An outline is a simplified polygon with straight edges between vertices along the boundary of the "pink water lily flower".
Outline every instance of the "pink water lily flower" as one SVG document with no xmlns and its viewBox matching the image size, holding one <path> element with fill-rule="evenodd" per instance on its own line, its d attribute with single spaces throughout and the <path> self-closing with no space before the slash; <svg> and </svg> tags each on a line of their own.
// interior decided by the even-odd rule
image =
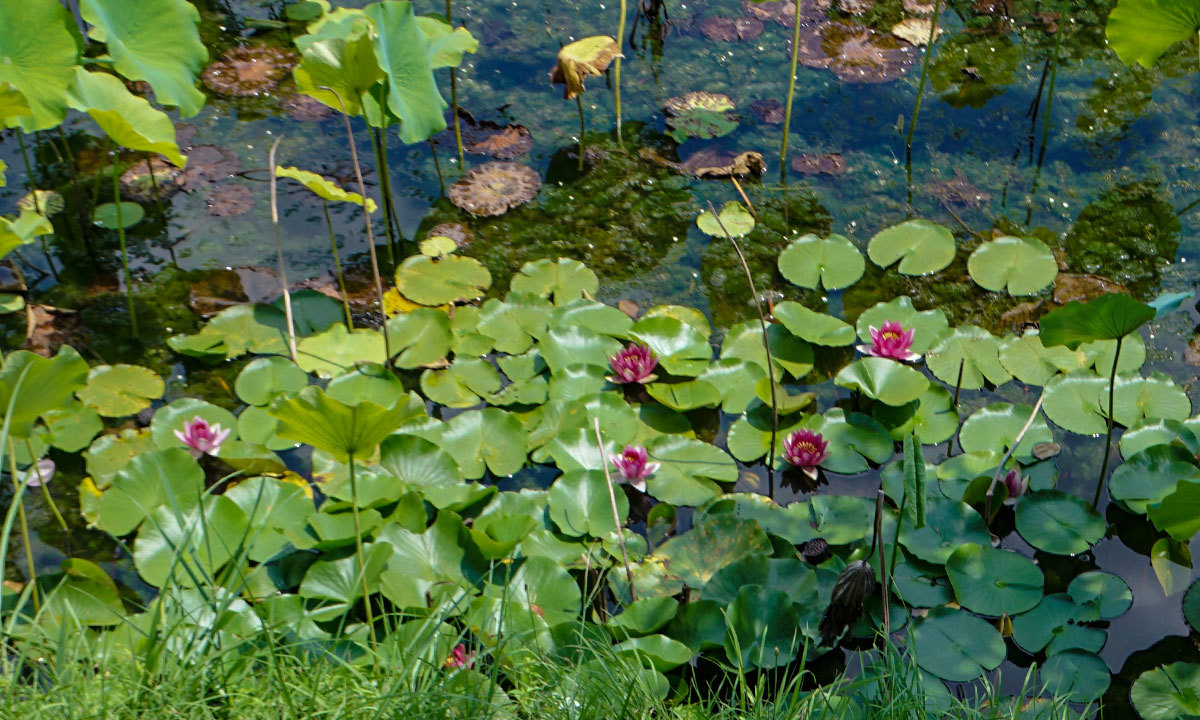
<svg viewBox="0 0 1200 720">
<path fill-rule="evenodd" d="M 471 668 L 475 658 L 475 653 L 467 651 L 462 643 L 458 643 L 453 649 L 445 661 L 445 667 L 449 669 Z"/>
<path fill-rule="evenodd" d="M 1027 490 L 1029 482 L 1028 477 L 1023 477 L 1017 468 L 1008 471 L 1003 480 L 1008 492 L 1008 497 L 1005 504 L 1013 504 Z"/>
<path fill-rule="evenodd" d="M 871 345 L 861 345 L 857 348 L 862 352 L 872 356 L 892 359 L 904 362 L 911 362 L 921 359 L 920 355 L 911 351 L 914 333 L 912 329 L 905 331 L 900 322 L 890 321 L 885 321 L 880 329 L 873 326 L 869 330 L 872 341 Z"/>
<path fill-rule="evenodd" d="M 28 468 L 21 479 L 25 483 L 30 487 L 38 487 L 44 485 L 48 485 L 56 471 L 56 466 L 53 460 L 45 458 L 40 460 L 34 465 Z"/>
<path fill-rule="evenodd" d="M 174 435 L 187 446 L 194 457 L 198 458 L 205 454 L 216 456 L 221 445 L 230 433 L 230 429 L 222 429 L 220 424 L 211 425 L 197 414 L 192 420 L 185 422 L 183 430 L 175 430 Z"/>
<path fill-rule="evenodd" d="M 625 384 L 643 384 L 651 382 L 657 377 L 654 373 L 659 361 L 649 347 L 639 344 L 634 344 L 622 349 L 609 360 L 615 376 L 608 378 L 611 382 Z"/>
<path fill-rule="evenodd" d="M 817 468 L 828 456 L 828 444 L 820 433 L 807 429 L 800 429 L 787 436 L 784 442 L 784 456 L 787 461 L 810 477 L 816 478 Z"/>
<path fill-rule="evenodd" d="M 641 492 L 645 492 L 647 487 L 645 479 L 652 474 L 660 467 L 659 463 L 648 462 L 648 454 L 644 446 L 625 446 L 624 451 L 619 455 L 610 456 L 611 460 L 621 474 L 622 478 Z"/>
</svg>

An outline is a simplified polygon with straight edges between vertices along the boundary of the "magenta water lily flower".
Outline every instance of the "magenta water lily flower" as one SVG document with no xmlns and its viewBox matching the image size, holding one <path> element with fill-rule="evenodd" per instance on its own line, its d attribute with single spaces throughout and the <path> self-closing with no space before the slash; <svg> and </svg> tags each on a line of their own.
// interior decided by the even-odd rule
<svg viewBox="0 0 1200 720">
<path fill-rule="evenodd" d="M 621 474 L 622 478 L 641 492 L 645 492 L 647 487 L 645 479 L 652 474 L 660 467 L 659 463 L 648 462 L 648 454 L 645 448 L 641 446 L 626 446 L 622 454 L 610 456 L 611 460 Z"/>
<path fill-rule="evenodd" d="M 220 424 L 211 425 L 197 414 L 192 420 L 185 422 L 183 430 L 175 430 L 174 435 L 187 446 L 194 457 L 198 458 L 206 454 L 215 456 L 218 452 L 221 445 L 230 433 L 230 429 L 222 429 Z"/>
<path fill-rule="evenodd" d="M 38 487 L 44 485 L 48 485 L 56 471 L 56 466 L 53 460 L 45 457 L 26 470 L 21 480 L 30 487 Z"/>
<path fill-rule="evenodd" d="M 1011 503 L 1016 501 L 1028 488 L 1029 480 L 1027 477 L 1023 477 L 1018 469 L 1009 470 L 1003 479 L 1003 481 L 1008 491 L 1008 497 L 1005 503 Z"/>
<path fill-rule="evenodd" d="M 630 384 L 643 384 L 651 382 L 657 377 L 654 373 L 659 361 L 649 347 L 639 344 L 635 344 L 624 348 L 610 359 L 610 363 L 615 375 L 607 379 L 615 383 Z"/>
<path fill-rule="evenodd" d="M 890 321 L 885 321 L 880 329 L 873 326 L 869 330 L 872 341 L 871 345 L 861 345 L 857 348 L 862 352 L 872 356 L 892 359 L 904 362 L 912 362 L 920 359 L 920 355 L 911 351 L 914 333 L 914 329 L 905 330 L 900 322 Z"/>
<path fill-rule="evenodd" d="M 459 643 L 453 649 L 445 661 L 445 668 L 452 669 L 471 668 L 475 658 L 475 652 L 468 652 L 463 644 Z"/>
<path fill-rule="evenodd" d="M 828 456 L 828 444 L 820 433 L 807 429 L 800 429 L 787 436 L 784 442 L 784 457 L 789 463 L 798 468 L 807 475 L 816 478 L 817 468 Z"/>
</svg>

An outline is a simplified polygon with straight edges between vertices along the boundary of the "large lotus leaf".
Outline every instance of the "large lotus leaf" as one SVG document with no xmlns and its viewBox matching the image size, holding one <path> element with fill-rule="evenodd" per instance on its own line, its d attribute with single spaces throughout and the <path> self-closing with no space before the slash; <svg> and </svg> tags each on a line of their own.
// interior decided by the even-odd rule
<svg viewBox="0 0 1200 720">
<path fill-rule="evenodd" d="M 54 233 L 53 226 L 45 216 L 32 210 L 22 210 L 14 221 L 0 215 L 0 259 L 20 246 L 31 243 L 36 236 Z"/>
<path fill-rule="evenodd" d="M 1005 452 L 1010 448 L 1032 413 L 1033 408 L 1023 404 L 991 403 L 972 414 L 963 424 L 959 437 L 962 452 L 991 451 Z M 1053 433 L 1039 413 L 1012 455 L 1023 462 L 1032 461 L 1032 449 L 1036 444 L 1053 441 Z"/>
<path fill-rule="evenodd" d="M 990 546 L 990 536 L 982 517 L 970 506 L 959 501 L 945 500 L 935 501 L 931 498 L 926 515 L 926 526 L 918 529 L 902 525 L 899 539 L 902 546 L 920 560 L 938 565 L 944 565 L 955 549 L 966 543 L 973 543 L 983 546 Z"/>
<path fill-rule="evenodd" d="M 792 334 L 813 344 L 827 346 L 843 346 L 853 344 L 857 337 L 854 327 L 832 316 L 814 311 L 798 303 L 791 301 L 784 301 L 774 307 L 773 314 Z"/>
<path fill-rule="evenodd" d="M 661 501 L 676 505 L 698 505 L 720 494 L 721 489 L 717 482 L 732 483 L 738 479 L 737 465 L 730 456 L 716 446 L 697 440 L 675 436 L 663 436 L 650 443 L 647 449 L 652 461 L 660 463 L 659 469 L 648 479 L 647 488 L 649 494 Z"/>
<path fill-rule="evenodd" d="M 1126 461 L 1115 470 L 1109 480 L 1108 486 L 1111 498 L 1120 502 L 1135 513 L 1146 513 L 1149 505 L 1161 503 L 1175 491 L 1182 480 L 1194 480 L 1200 482 L 1200 469 L 1197 465 L 1195 456 L 1185 448 L 1174 445 L 1155 445 L 1127 457 Z"/>
<path fill-rule="evenodd" d="M 1041 679 L 1045 684 L 1045 691 L 1058 698 L 1062 698 L 1073 703 L 1083 703 L 1097 700 L 1108 689 L 1111 679 L 1107 663 L 1094 653 L 1077 650 L 1068 650 L 1049 657 L 1041 668 Z"/>
<path fill-rule="evenodd" d="M 548 492 L 548 510 L 551 518 L 561 532 L 572 537 L 589 536 L 602 538 L 616 531 L 608 484 L 604 472 L 596 470 L 576 470 L 564 474 L 555 481 Z M 614 489 L 618 515 L 623 522 L 629 511 L 629 504 L 624 491 Z"/>
<path fill-rule="evenodd" d="M 441 258 L 433 258 L 423 255 L 414 255 L 406 259 L 396 271 L 396 287 L 405 297 L 419 304 L 433 306 L 479 299 L 491 285 L 491 275 L 485 267 L 473 258 L 453 255 Z"/>
<path fill-rule="evenodd" d="M 427 370 L 421 375 L 420 382 L 422 392 L 432 401 L 451 408 L 464 408 L 473 406 L 479 403 L 481 394 L 485 396 L 499 391 L 502 385 L 502 380 L 499 373 L 493 365 L 484 358 L 468 358 L 456 360 L 449 368 L 435 370 Z"/>
<path fill-rule="evenodd" d="M 133 95 L 117 77 L 105 73 L 89 72 L 81 67 L 76 70 L 74 82 L 67 96 L 68 104 L 74 109 L 88 114 L 112 140 L 119 145 L 133 150 L 162 155 L 175 165 L 182 167 L 186 161 L 176 142 L 174 126 L 169 116 L 151 106 L 145 99 Z"/>
<path fill-rule="evenodd" d="M 20 126 L 25 133 L 48 129 L 60 124 L 65 117 L 67 91 L 74 79 L 74 71 L 83 47 L 74 19 L 62 4 L 45 0 L 30 2 L 26 0 L 0 0 L 0 16 L 7 20 L 0 24 L 0 84 L 8 83 L 21 93 L 32 112 L 15 117 L 7 115 L 0 124 L 10 127 Z"/>
<path fill-rule="evenodd" d="M 922 373 L 901 363 L 886 358 L 864 357 L 843 368 L 835 378 L 835 384 L 862 392 L 866 396 L 892 406 L 901 406 L 919 399 L 928 389 L 929 381 Z"/>
<path fill-rule="evenodd" d="M 53 358 L 46 358 L 28 351 L 15 351 L 6 356 L 0 372 L 0 411 L 12 437 L 23 439 L 30 438 L 38 417 L 52 410 L 66 408 L 71 404 L 73 393 L 84 387 L 89 370 L 86 362 L 69 346 L 64 345 Z"/>
<path fill-rule="evenodd" d="M 1156 420 L 1161 419 L 1183 421 L 1190 415 L 1191 405 L 1186 393 L 1166 374 L 1156 373 L 1147 378 L 1134 375 L 1118 375 L 1115 382 L 1113 414 L 1116 422 L 1126 427 L 1131 427 L 1145 420 Z M 1107 398 L 1104 398 L 1102 407 L 1107 408 Z"/>
<path fill-rule="evenodd" d="M 1188 544 L 1163 536 L 1154 542 L 1149 553 L 1152 567 L 1165 595 L 1169 596 L 1182 591 L 1193 576 L 1192 565 L 1192 555 Z"/>
<path fill-rule="evenodd" d="M 147 4 L 128 0 L 80 0 L 80 10 L 84 20 L 93 25 L 88 34 L 94 39 L 104 42 L 117 72 L 132 81 L 146 81 L 153 87 L 156 99 L 162 104 L 179 107 L 184 118 L 197 114 L 205 103 L 204 94 L 195 88 L 195 78 L 208 61 L 208 54 L 198 32 L 200 15 L 195 6 L 183 0 L 164 0 Z"/>
<path fill-rule="evenodd" d="M 947 335 L 943 336 L 939 343 L 926 353 L 926 362 L 929 368 L 938 379 L 952 386 L 960 386 L 965 389 L 978 389 L 984 386 L 985 381 L 994 385 L 1001 385 L 1012 378 L 999 361 L 1000 340 L 983 328 L 971 325 L 964 325 L 956 328 Z M 958 378 L 961 368 L 961 384 Z"/>
<path fill-rule="evenodd" d="M 149 406 L 151 401 L 162 396 L 164 388 L 163 380 L 150 369 L 138 366 L 120 364 L 97 366 L 89 372 L 87 386 L 76 393 L 81 400 L 104 416 L 117 417 L 134 414 Z"/>
<path fill-rule="evenodd" d="M 292 398 L 281 397 L 272 403 L 270 413 L 279 421 L 278 434 L 282 437 L 305 443 L 331 454 L 340 462 L 346 462 L 350 456 L 365 458 L 373 454 L 379 443 L 400 425 L 407 417 L 408 409 L 402 404 L 383 407 L 366 400 L 356 405 L 348 405 L 327 395 L 324 390 L 315 386 L 308 386 Z"/>
<path fill-rule="evenodd" d="M 564 99 L 573 99 L 585 90 L 583 83 L 586 77 L 602 75 L 614 58 L 622 56 L 620 46 L 613 38 L 606 36 L 591 36 L 573 42 L 561 48 L 558 54 L 557 63 L 551 77 L 552 82 L 564 84 Z"/>
<path fill-rule="evenodd" d="M 701 373 L 707 366 L 712 357 L 712 350 L 703 334 L 694 327 L 675 318 L 667 316 L 646 317 L 633 325 L 628 334 L 634 340 L 649 347 L 658 358 L 661 365 L 668 372 L 674 375 L 693 377 Z"/>
<path fill-rule="evenodd" d="M 511 291 L 515 293 L 527 293 L 546 298 L 552 298 L 556 305 L 561 306 L 578 299 L 593 297 L 598 290 L 598 279 L 593 271 L 577 260 L 565 258 L 553 260 L 547 258 L 525 263 L 518 274 L 514 276 L 511 282 Z"/>
<path fill-rule="evenodd" d="M 364 546 L 362 555 L 363 561 L 360 565 L 358 555 L 352 552 L 337 558 L 323 557 L 309 566 L 297 592 L 301 597 L 333 602 L 324 608 L 323 618 L 330 619 L 347 610 L 363 596 L 365 580 L 366 589 L 373 594 L 380 588 L 380 577 L 395 549 L 387 542 L 377 541 Z"/>
<path fill-rule="evenodd" d="M 915 433 L 925 444 L 937 444 L 949 439 L 958 428 L 959 418 L 950 391 L 940 385 L 931 384 L 924 394 L 916 401 L 900 407 L 881 405 L 873 409 L 873 416 L 887 428 L 893 440 L 900 440 Z M 916 404 L 915 412 L 912 408 Z"/>
<path fill-rule="evenodd" d="M 1133 600 L 1132 592 L 1127 583 L 1120 577 L 1110 573 L 1099 571 L 1090 571 L 1075 577 L 1068 586 L 1068 593 L 1078 607 L 1081 620 L 1110 620 L 1122 615 L 1132 606 Z"/>
<path fill-rule="evenodd" d="M 1120 0 L 1109 15 L 1106 26 L 1106 33 L 1109 44 L 1121 60 L 1126 64 L 1138 63 L 1149 69 L 1174 44 L 1195 38 L 1200 27 L 1200 3 L 1195 0 Z"/>
<path fill-rule="evenodd" d="M 30 115 L 33 111 L 24 95 L 9 82 L 0 82 L 0 122 L 24 115 Z M 3 172 L 5 166 L 0 165 L 0 187 L 4 187 Z"/>
<path fill-rule="evenodd" d="M 1157 503 L 1147 505 L 1147 514 L 1156 527 L 1182 543 L 1187 543 L 1200 529 L 1200 479 L 1185 478 L 1180 480 L 1173 491 Z"/>
<path fill-rule="evenodd" d="M 734 601 L 743 586 L 756 585 L 783 592 L 792 603 L 806 607 L 816 604 L 818 600 L 817 578 L 811 568 L 801 561 L 794 558 L 770 558 L 760 555 L 751 555 L 723 568 L 705 585 L 701 594 L 702 598 L 726 605 Z"/>
<path fill-rule="evenodd" d="M 316 173 L 289 166 L 276 166 L 276 176 L 295 180 L 317 195 L 325 200 L 333 202 L 347 202 L 363 206 L 364 201 L 360 194 L 353 192 L 346 191 L 332 181 Z M 367 212 L 372 214 L 378 207 L 373 199 L 367 198 L 366 203 Z"/>
<path fill-rule="evenodd" d="M 961 610 L 935 607 L 925 618 L 915 620 L 910 631 L 911 644 L 918 666 L 946 680 L 953 682 L 965 682 L 975 679 L 984 672 L 995 669 L 1005 659 L 1006 651 L 1003 639 L 998 631 L 988 623 Z"/>
<path fill-rule="evenodd" d="M 1080 370 L 1056 377 L 1046 383 L 1044 394 L 1044 410 L 1049 419 L 1062 428 L 1081 435 L 1094 435 L 1107 431 L 1106 420 L 1108 381 L 1090 371 Z"/>
<path fill-rule="evenodd" d="M 898 270 L 903 275 L 924 275 L 936 272 L 946 267 L 953 261 L 956 247 L 954 236 L 947 228 L 927 220 L 918 219 L 906 221 L 881 231 L 872 237 L 868 245 L 868 255 L 874 264 L 885 268 L 900 259 Z"/>
<path fill-rule="evenodd" d="M 815 289 L 819 284 L 827 290 L 841 289 L 854 284 L 862 275 L 865 269 L 865 259 L 855 246 L 846 238 L 835 233 L 824 239 L 812 234 L 807 234 L 790 243 L 778 257 L 778 266 L 781 274 L 790 282 L 801 287 Z"/>
<path fill-rule="evenodd" d="M 1026 541 L 1036 548 L 1055 554 L 1072 555 L 1084 552 L 1103 537 L 1106 527 L 1104 519 L 1084 501 L 1074 496 L 1055 490 L 1044 490 L 1025 495 L 1016 505 L 1016 529 Z"/>
<path fill-rule="evenodd" d="M 1052 283 L 1058 272 L 1058 266 L 1049 248 L 1037 239 L 1002 236 L 982 244 L 968 258 L 968 270 L 973 280 L 985 289 L 995 291 L 1007 291 L 1012 296 L 1036 294 Z"/>
<path fill-rule="evenodd" d="M 139 532 L 133 546 L 133 560 L 140 576 L 147 584 L 162 588 L 169 583 L 182 587 L 209 585 L 215 582 L 217 571 L 229 560 L 245 550 L 250 523 L 244 512 L 229 498 L 212 495 L 203 497 L 203 502 L 184 508 L 163 505 L 151 512 Z"/>
<path fill-rule="evenodd" d="M 798 379 L 805 377 L 813 368 L 814 356 L 812 347 L 779 324 L 770 324 L 766 330 L 777 382 L 781 380 L 785 371 Z M 722 343 L 720 355 L 721 359 L 737 359 L 755 364 L 766 373 L 767 364 L 762 331 L 759 322 L 746 322 L 734 325 L 727 333 Z"/>
<path fill-rule="evenodd" d="M 698 228 L 710 237 L 725 238 L 727 234 L 733 237 L 741 237 L 751 232 L 755 226 L 755 219 L 738 201 L 729 201 L 722 208 L 718 215 L 714 216 L 711 211 L 705 211 L 698 216 L 696 222 Z M 673 126 L 678 130 L 674 137 L 681 142 L 686 137 L 719 137 L 733 130 L 737 125 L 736 120 L 731 120 L 726 113 L 698 108 L 696 114 L 692 114 L 690 118 L 676 118 Z M 688 132 L 706 124 L 702 119 L 711 119 L 716 127 L 710 127 L 699 132 Z M 718 132 L 708 132 L 714 129 Z"/>
<path fill-rule="evenodd" d="M 672 573 L 680 578 L 690 587 L 700 589 L 721 569 L 747 556 L 770 554 L 772 549 L 771 542 L 755 522 L 743 520 L 727 513 L 707 517 L 687 532 L 668 540 L 655 553 L 666 561 Z"/>
<path fill-rule="evenodd" d="M 362 12 L 376 24 L 374 47 L 377 63 L 386 76 L 388 110 L 401 120 L 399 135 L 403 143 L 423 142 L 446 127 L 443 113 L 448 106 L 439 93 L 433 74 L 431 42 L 418 23 L 411 4 L 405 0 L 390 0 L 366 6 Z"/>
<path fill-rule="evenodd" d="M 297 363 L 304 371 L 324 377 L 331 377 L 347 373 L 360 363 L 372 362 L 379 363 L 386 361 L 386 349 L 383 336 L 377 331 L 364 329 L 349 331 L 339 322 L 320 333 L 301 340 L 297 347 Z"/>
<path fill-rule="evenodd" d="M 249 560 L 261 563 L 268 561 L 278 552 L 285 549 L 289 542 L 284 532 L 288 531 L 297 532 L 303 528 L 309 515 L 316 510 L 307 486 L 270 477 L 254 477 L 239 483 L 225 492 L 223 496 L 234 502 L 248 518 L 250 529 L 246 550 Z"/>
<path fill-rule="evenodd" d="M 288 358 L 275 356 L 255 359 L 245 366 L 236 379 L 234 389 L 239 399 L 252 406 L 263 406 L 269 404 L 274 397 L 280 394 L 289 394 L 297 392 L 309 384 L 308 375 Z"/>
<path fill-rule="evenodd" d="M 1130 691 L 1130 700 L 1143 720 L 1177 720 L 1200 717 L 1200 665 L 1193 663 L 1175 662 L 1145 672 L 1134 682 Z"/>
<path fill-rule="evenodd" d="M 945 313 L 940 309 L 921 311 L 915 309 L 910 298 L 906 296 L 900 296 L 885 303 L 881 302 L 863 312 L 855 323 L 860 340 L 866 343 L 871 343 L 869 327 L 882 327 L 883 323 L 888 321 L 899 322 L 905 330 L 914 330 L 912 352 L 923 353 L 936 344 L 941 337 L 950 327 Z"/>
<path fill-rule="evenodd" d="M 295 38 L 295 44 L 302 54 L 302 61 L 293 72 L 299 91 L 318 100 L 336 111 L 355 116 L 364 113 L 364 97 L 385 75 L 376 58 L 372 35 L 374 26 L 360 10 L 339 9 L 325 17 L 319 26 L 310 26 L 310 34 Z M 383 124 L 376 105 L 372 123 Z M 330 87 L 338 94 L 322 88 Z"/>
<path fill-rule="evenodd" d="M 1044 586 L 1043 573 L 1032 561 L 1017 553 L 968 542 L 956 549 L 946 561 L 946 571 L 960 605 L 976 613 L 993 616 L 1014 615 L 1033 608 L 1041 599 Z"/>
<path fill-rule="evenodd" d="M 505 477 L 513 474 L 524 465 L 527 437 L 524 425 L 515 415 L 496 408 L 488 408 L 483 410 L 463 412 L 439 427 L 436 433 L 418 433 L 437 443 L 453 456 L 467 479 L 479 479 L 487 471 L 498 477 Z"/>
<path fill-rule="evenodd" d="M 1155 316 L 1155 309 L 1124 294 L 1109 293 L 1086 303 L 1073 301 L 1041 318 L 1040 327 L 1042 343 L 1048 347 L 1064 345 L 1071 349 L 1077 348 L 1082 343 L 1107 339 L 1116 340 L 1136 330 Z"/>
<path fill-rule="evenodd" d="M 739 590 L 737 596 L 727 609 L 728 630 L 725 642 L 726 656 L 740 668 L 772 668 L 787 665 L 793 660 L 803 639 L 798 615 L 786 592 L 757 585 L 746 585 Z"/>
<path fill-rule="evenodd" d="M 1090 366 L 1082 346 L 1079 350 L 1073 351 L 1061 346 L 1047 348 L 1042 344 L 1038 330 L 1028 330 L 1019 337 L 1007 336 L 1001 340 L 999 358 L 1001 365 L 1020 382 L 1031 385 L 1043 385 L 1060 372 L 1068 372 Z M 1124 366 L 1126 353 L 1123 348 L 1121 361 Z"/>
<path fill-rule="evenodd" d="M 476 53 L 479 43 L 465 27 L 454 28 L 437 17 L 425 16 L 417 16 L 417 25 L 430 41 L 429 54 L 431 69 L 460 66 L 465 52 Z"/>
<path fill-rule="evenodd" d="M 115 536 L 123 536 L 137 528 L 145 518 L 162 506 L 172 512 L 186 510 L 198 504 L 204 489 L 204 473 L 190 454 L 180 448 L 142 452 L 133 459 L 112 477 L 112 485 L 100 498 L 97 517 L 98 527 Z"/>
</svg>

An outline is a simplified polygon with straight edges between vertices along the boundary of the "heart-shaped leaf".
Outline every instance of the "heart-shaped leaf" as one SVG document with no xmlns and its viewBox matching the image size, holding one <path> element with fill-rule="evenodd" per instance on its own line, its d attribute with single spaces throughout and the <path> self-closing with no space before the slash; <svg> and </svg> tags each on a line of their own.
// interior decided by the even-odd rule
<svg viewBox="0 0 1200 720">
<path fill-rule="evenodd" d="M 858 281 L 865 269 L 865 260 L 857 248 L 844 236 L 833 234 L 824 239 L 809 233 L 791 242 L 778 257 L 778 266 L 781 273 L 788 281 L 801 287 L 814 289 L 821 285 L 828 291 L 848 287 Z"/>
<path fill-rule="evenodd" d="M 874 264 L 885 268 L 900 259 L 898 270 L 903 275 L 923 275 L 936 272 L 946 267 L 953 261 L 956 247 L 954 236 L 947 228 L 927 220 L 918 219 L 906 221 L 881 231 L 872 237 L 868 245 L 868 255 Z"/>
</svg>

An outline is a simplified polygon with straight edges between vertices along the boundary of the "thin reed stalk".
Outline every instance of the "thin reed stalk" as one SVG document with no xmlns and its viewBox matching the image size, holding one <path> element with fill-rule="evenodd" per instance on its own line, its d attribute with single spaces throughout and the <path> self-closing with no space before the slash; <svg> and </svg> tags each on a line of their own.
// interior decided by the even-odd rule
<svg viewBox="0 0 1200 720">
<path fill-rule="evenodd" d="M 297 347 L 293 312 L 290 293 L 287 280 L 283 248 L 279 226 L 277 203 L 276 178 L 276 150 L 283 136 L 278 136 L 269 150 L 269 179 L 271 218 L 277 249 L 277 270 L 280 280 L 282 294 L 284 301 L 285 316 L 287 327 L 290 356 L 294 363 L 297 359 Z"/>
</svg>

